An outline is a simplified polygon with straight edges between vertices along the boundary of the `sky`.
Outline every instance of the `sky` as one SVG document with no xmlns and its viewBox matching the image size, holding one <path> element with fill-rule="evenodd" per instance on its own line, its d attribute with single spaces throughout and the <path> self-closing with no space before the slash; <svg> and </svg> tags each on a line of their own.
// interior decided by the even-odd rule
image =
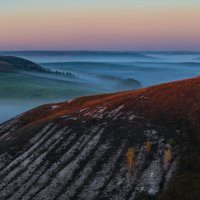
<svg viewBox="0 0 200 200">
<path fill-rule="evenodd" d="M 200 0 L 121 0 L 18 0 L 12 1 L 4 0 L 0 0 L 0 50 L 200 50 Z"/>
</svg>

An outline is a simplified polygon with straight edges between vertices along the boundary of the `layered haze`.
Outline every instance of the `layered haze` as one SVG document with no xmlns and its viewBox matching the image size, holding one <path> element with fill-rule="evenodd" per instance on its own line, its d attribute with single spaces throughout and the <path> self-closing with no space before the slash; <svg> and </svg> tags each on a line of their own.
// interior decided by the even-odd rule
<svg viewBox="0 0 200 200">
<path fill-rule="evenodd" d="M 21 57 L 32 61 L 47 69 L 43 73 L 36 71 L 17 71 L 7 70 L 4 64 L 0 63 L 0 98 L 2 109 L 0 115 L 1 122 L 32 107 L 46 103 L 58 101 L 63 101 L 81 96 L 102 93 L 108 93 L 148 86 L 160 83 L 199 75 L 200 49 L 200 28 L 199 24 L 200 14 L 200 0 L 194 0 L 154 0 L 150 1 L 142 0 L 112 0 L 108 1 L 102 0 L 75 0 L 71 1 L 65 0 L 36 0 L 32 1 L 22 0 L 10 1 L 0 0 L 0 23 L 1 27 L 0 40 L 0 55 L 11 55 Z"/>
<path fill-rule="evenodd" d="M 33 107 L 52 102 L 56 102 L 70 100 L 77 97 L 88 95 L 103 93 L 108 93 L 126 90 L 130 90 L 166 82 L 200 75 L 200 52 L 157 52 L 107 51 L 23 51 L 19 52 L 0 52 L 1 55 L 9 55 L 24 58 L 32 61 L 38 64 L 33 70 L 26 67 L 26 65 L 22 66 L 18 64 L 19 68 L 14 71 L 10 70 L 10 66 L 3 63 L 1 68 L 1 61 L 0 64 L 0 106 L 1 111 L 0 116 L 0 121 L 2 122 Z"/>
</svg>

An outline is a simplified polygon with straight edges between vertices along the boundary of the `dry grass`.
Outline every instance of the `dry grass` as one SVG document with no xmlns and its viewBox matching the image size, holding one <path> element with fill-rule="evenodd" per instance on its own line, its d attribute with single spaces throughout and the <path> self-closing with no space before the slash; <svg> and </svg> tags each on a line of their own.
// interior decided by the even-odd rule
<svg viewBox="0 0 200 200">
<path fill-rule="evenodd" d="M 45 105 L 32 110 L 26 113 L 23 117 L 24 121 L 28 124 L 44 120 L 48 120 L 64 115 L 68 114 L 72 114 L 84 108 L 88 107 L 92 108 L 98 106 L 98 105 L 105 106 L 109 109 L 112 109 L 120 105 L 124 105 L 124 111 L 135 111 L 138 115 L 143 116 L 151 120 L 164 122 L 173 120 L 180 123 L 184 120 L 189 120 L 192 124 L 197 124 L 200 117 L 200 77 L 195 77 L 197 78 L 188 79 L 181 81 L 171 82 L 137 90 L 123 92 L 111 94 L 99 95 L 79 98 L 69 103 L 67 102 L 56 104 L 58 108 L 54 110 L 50 109 L 50 105 Z"/>
<path fill-rule="evenodd" d="M 179 165 L 175 175 L 167 190 L 163 191 L 157 199 L 176 199 L 187 200 L 198 199 L 200 196 L 200 156 L 200 94 L 200 77 L 162 84 L 137 90 L 117 93 L 113 94 L 99 95 L 87 97 L 82 97 L 68 103 L 68 102 L 56 104 L 57 108 L 53 109 L 50 107 L 54 105 L 45 105 L 34 109 L 28 112 L 20 118 L 25 129 L 26 126 L 33 127 L 41 123 L 59 118 L 60 117 L 67 114 L 76 115 L 76 112 L 84 108 L 90 107 L 90 109 L 94 108 L 99 105 L 102 106 L 106 106 L 107 110 L 112 110 L 121 105 L 125 105 L 121 111 L 128 112 L 132 111 L 137 115 L 142 117 L 154 124 L 165 127 L 167 134 L 178 129 L 181 130 L 181 134 L 177 141 L 180 148 L 180 155 Z M 129 166 L 132 167 L 133 163 L 133 155 L 131 150 L 129 150 L 128 159 Z M 168 151 L 167 160 L 171 160 L 171 155 Z"/>
</svg>

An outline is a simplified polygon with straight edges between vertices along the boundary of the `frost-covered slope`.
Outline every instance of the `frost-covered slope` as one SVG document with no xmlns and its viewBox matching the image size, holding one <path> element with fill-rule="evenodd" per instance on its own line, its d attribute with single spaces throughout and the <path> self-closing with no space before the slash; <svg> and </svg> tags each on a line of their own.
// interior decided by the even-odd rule
<svg viewBox="0 0 200 200">
<path fill-rule="evenodd" d="M 42 106 L 5 123 L 0 126 L 0 156 L 1 160 L 0 167 L 0 199 L 45 199 L 49 200 L 66 199 L 139 199 L 154 198 L 171 199 L 173 191 L 170 187 L 178 181 L 180 169 L 183 175 L 188 173 L 187 165 L 185 171 L 181 168 L 184 162 L 189 163 L 188 158 L 184 160 L 183 151 L 189 147 L 184 143 L 186 135 L 192 142 L 199 142 L 195 130 L 198 126 L 199 115 L 194 114 L 193 109 L 198 110 L 199 106 L 194 104 L 199 97 L 198 90 L 200 86 L 200 78 L 189 79 L 134 91 L 113 94 L 79 98 L 70 102 Z M 179 185 L 178 195 L 174 189 L 177 199 L 181 199 L 182 185 Z M 194 151 L 188 154 L 195 157 L 198 151 L 193 143 Z M 193 127 L 189 136 L 185 128 Z M 193 195 L 198 194 L 194 187 Z M 193 96 L 187 96 L 190 90 Z"/>
</svg>

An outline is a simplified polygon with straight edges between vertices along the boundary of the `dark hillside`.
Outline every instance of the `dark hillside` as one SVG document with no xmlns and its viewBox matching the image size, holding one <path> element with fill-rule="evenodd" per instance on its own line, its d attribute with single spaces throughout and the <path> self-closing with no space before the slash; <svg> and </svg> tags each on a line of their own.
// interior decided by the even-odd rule
<svg viewBox="0 0 200 200">
<path fill-rule="evenodd" d="M 200 120 L 200 77 L 167 83 L 141 89 L 111 94 L 82 97 L 69 102 L 41 106 L 25 113 L 5 123 L 0 126 L 0 157 L 2 161 L 0 167 L 0 189 L 1 199 L 50 199 L 54 200 L 61 199 L 168 199 L 189 200 L 198 199 L 200 195 Z"/>
<path fill-rule="evenodd" d="M 2 62 L 8 65 L 13 66 L 11 67 L 15 69 L 18 70 L 16 69 L 25 70 L 31 70 L 42 71 L 45 69 L 39 65 L 35 63 L 25 59 L 12 56 L 0 56 L 0 60 L 1 64 Z"/>
<path fill-rule="evenodd" d="M 69 72 L 67 72 L 53 71 L 47 68 L 41 66 L 33 62 L 22 58 L 11 56 L 0 56 L 0 72 L 31 72 L 29 73 L 34 72 L 39 73 L 56 76 L 63 76 L 72 78 L 76 78 L 75 75 Z M 33 75 L 36 76 L 36 74 Z M 33 74 L 28 74 L 31 75 Z"/>
</svg>

